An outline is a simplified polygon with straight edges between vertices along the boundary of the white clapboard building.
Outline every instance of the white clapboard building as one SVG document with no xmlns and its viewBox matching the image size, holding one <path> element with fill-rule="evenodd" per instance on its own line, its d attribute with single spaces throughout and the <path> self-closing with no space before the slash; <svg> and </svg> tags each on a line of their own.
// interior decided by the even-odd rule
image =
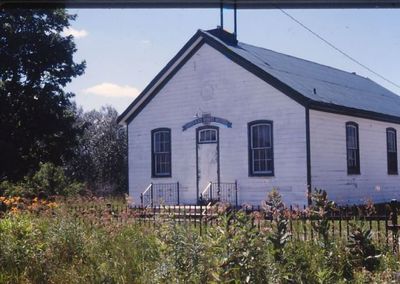
<svg viewBox="0 0 400 284">
<path fill-rule="evenodd" d="M 237 41 L 233 35 L 220 29 L 205 31 L 199 30 L 184 46 L 119 117 L 119 122 L 126 125 L 128 130 L 129 180 L 129 193 L 136 204 L 150 205 L 169 204 L 193 204 L 218 200 L 235 204 L 260 204 L 272 188 L 278 188 L 287 204 L 307 205 L 309 189 L 318 188 L 326 190 L 330 198 L 340 204 L 364 202 L 368 199 L 380 202 L 400 197 L 400 178 L 398 173 L 397 133 L 400 128 L 400 97 L 365 77 Z"/>
</svg>

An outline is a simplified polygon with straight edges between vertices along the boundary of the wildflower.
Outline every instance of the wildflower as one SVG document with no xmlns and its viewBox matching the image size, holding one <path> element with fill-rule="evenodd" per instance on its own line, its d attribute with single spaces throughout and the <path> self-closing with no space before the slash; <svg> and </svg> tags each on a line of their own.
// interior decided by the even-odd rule
<svg viewBox="0 0 400 284">
<path fill-rule="evenodd" d="M 369 198 L 366 201 L 365 208 L 368 216 L 372 215 L 376 212 L 373 200 Z"/>
<path fill-rule="evenodd" d="M 292 217 L 291 214 L 291 213 L 290 209 L 285 208 L 283 211 L 283 215 L 285 219 L 288 219 Z"/>
<path fill-rule="evenodd" d="M 10 211 L 12 214 L 17 214 L 19 211 L 17 207 L 12 207 Z"/>
<path fill-rule="evenodd" d="M 263 226 L 261 228 L 261 232 L 265 234 L 269 234 L 273 232 L 273 229 L 271 227 Z"/>
<path fill-rule="evenodd" d="M 263 219 L 264 216 L 263 215 L 260 211 L 255 211 L 252 213 L 252 217 L 253 216 L 255 220 L 259 221 Z"/>
<path fill-rule="evenodd" d="M 309 207 L 306 207 L 305 210 L 303 210 L 304 217 L 305 216 L 309 218 L 312 214 L 312 209 L 311 211 Z"/>
<path fill-rule="evenodd" d="M 218 214 L 223 214 L 227 211 L 228 207 L 228 204 L 220 202 L 216 204 L 216 206 Z"/>
<path fill-rule="evenodd" d="M 58 204 L 55 202 L 50 202 L 46 205 L 50 208 L 53 209 L 58 207 Z"/>
</svg>

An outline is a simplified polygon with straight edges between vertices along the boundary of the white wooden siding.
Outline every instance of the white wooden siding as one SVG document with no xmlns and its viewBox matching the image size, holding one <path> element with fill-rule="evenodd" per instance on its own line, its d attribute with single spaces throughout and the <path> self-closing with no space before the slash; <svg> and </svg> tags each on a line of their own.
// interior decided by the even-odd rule
<svg viewBox="0 0 400 284">
<path fill-rule="evenodd" d="M 305 111 L 303 107 L 266 83 L 230 60 L 215 49 L 205 44 L 187 62 L 147 105 L 128 126 L 129 130 L 129 186 L 130 194 L 136 203 L 140 202 L 139 196 L 149 183 L 180 182 L 181 194 L 181 202 L 196 203 L 196 129 L 200 124 L 182 132 L 182 126 L 204 112 L 209 112 L 213 116 L 225 118 L 232 122 L 232 129 L 219 124 L 212 124 L 219 127 L 220 147 L 220 172 L 221 182 L 231 182 L 238 181 L 239 189 L 239 204 L 247 203 L 259 205 L 273 187 L 278 187 L 284 196 L 285 203 L 296 203 L 300 205 L 306 203 L 306 158 Z M 274 163 L 275 177 L 248 177 L 248 137 L 247 122 L 260 119 L 273 120 Z M 172 147 L 172 178 L 151 178 L 151 130 L 160 127 L 171 127 Z"/>
<path fill-rule="evenodd" d="M 387 159 L 386 128 L 391 127 L 395 128 L 399 134 L 400 129 L 400 125 L 360 118 L 311 110 L 310 115 L 311 160 L 312 186 L 327 190 L 329 197 L 339 203 L 364 203 L 369 199 L 378 202 L 386 201 L 395 198 L 400 198 L 400 179 L 399 175 L 388 175 L 387 170 Z M 357 123 L 359 127 L 360 175 L 347 175 L 347 169 L 346 144 L 346 134 L 345 125 L 349 120 Z"/>
</svg>

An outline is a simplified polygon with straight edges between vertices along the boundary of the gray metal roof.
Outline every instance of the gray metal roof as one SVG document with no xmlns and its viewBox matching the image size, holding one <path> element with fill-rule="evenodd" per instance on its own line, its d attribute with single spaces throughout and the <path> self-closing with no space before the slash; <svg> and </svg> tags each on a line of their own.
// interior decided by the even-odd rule
<svg viewBox="0 0 400 284">
<path fill-rule="evenodd" d="M 316 102 L 332 104 L 345 107 L 374 112 L 393 116 L 400 117 L 400 96 L 399 96 L 367 78 L 348 72 L 320 64 L 251 45 L 239 42 L 235 45 L 229 44 L 210 33 L 206 31 L 200 31 L 219 42 L 236 54 L 255 65 L 304 96 L 311 100 Z"/>
</svg>

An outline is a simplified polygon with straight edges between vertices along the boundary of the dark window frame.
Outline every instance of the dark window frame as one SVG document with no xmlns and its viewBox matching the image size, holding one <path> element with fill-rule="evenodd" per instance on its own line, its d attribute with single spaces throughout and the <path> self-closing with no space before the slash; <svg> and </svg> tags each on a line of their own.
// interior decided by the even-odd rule
<svg viewBox="0 0 400 284">
<path fill-rule="evenodd" d="M 346 122 L 346 129 L 345 127 L 346 135 L 346 154 L 347 174 L 350 175 L 359 175 L 360 173 L 360 157 L 359 136 L 359 127 L 357 123 L 353 122 Z M 349 145 L 348 127 L 353 127 L 355 128 L 356 142 L 356 149 L 350 149 L 348 143 Z M 352 167 L 349 166 L 349 159 L 350 157 L 349 152 L 355 150 L 356 155 L 355 159 L 356 163 L 356 166 Z"/>
<path fill-rule="evenodd" d="M 169 128 L 156 128 L 158 129 L 153 129 L 151 132 L 151 160 L 152 174 L 152 178 L 168 178 L 172 176 L 172 142 L 171 129 Z M 170 164 L 169 173 L 165 174 L 162 174 L 156 173 L 156 161 L 155 163 L 156 156 L 155 149 L 155 145 L 154 141 L 156 133 L 158 133 L 159 132 L 168 132 L 169 134 L 169 151 L 168 155 Z"/>
<path fill-rule="evenodd" d="M 387 151 L 387 170 L 389 175 L 398 175 L 398 171 L 397 144 L 397 133 L 396 129 L 390 127 L 386 129 L 386 133 Z M 389 132 L 392 132 L 394 135 L 394 143 L 395 151 L 390 151 L 389 148 Z M 392 158 L 395 165 L 395 167 L 391 168 L 392 164 L 390 160 Z"/>
<path fill-rule="evenodd" d="M 273 121 L 269 120 L 256 120 L 248 123 L 248 173 L 250 177 L 254 176 L 255 177 L 266 177 L 273 176 L 275 175 L 274 166 L 274 150 L 273 125 Z M 265 124 L 269 125 L 270 129 L 271 147 L 271 152 L 272 168 L 270 172 L 266 172 L 262 173 L 258 172 L 254 172 L 253 167 L 253 158 L 252 137 L 252 127 L 253 127 L 257 125 L 265 125 Z"/>
<path fill-rule="evenodd" d="M 213 144 L 218 143 L 218 129 L 212 126 L 206 126 L 199 129 L 198 128 L 197 143 L 200 144 Z M 210 134 L 213 133 L 215 134 L 215 136 L 213 140 L 211 135 L 210 138 L 211 139 L 202 140 L 202 136 L 201 138 L 202 132 L 207 133 L 207 131 L 211 131 Z"/>
</svg>

